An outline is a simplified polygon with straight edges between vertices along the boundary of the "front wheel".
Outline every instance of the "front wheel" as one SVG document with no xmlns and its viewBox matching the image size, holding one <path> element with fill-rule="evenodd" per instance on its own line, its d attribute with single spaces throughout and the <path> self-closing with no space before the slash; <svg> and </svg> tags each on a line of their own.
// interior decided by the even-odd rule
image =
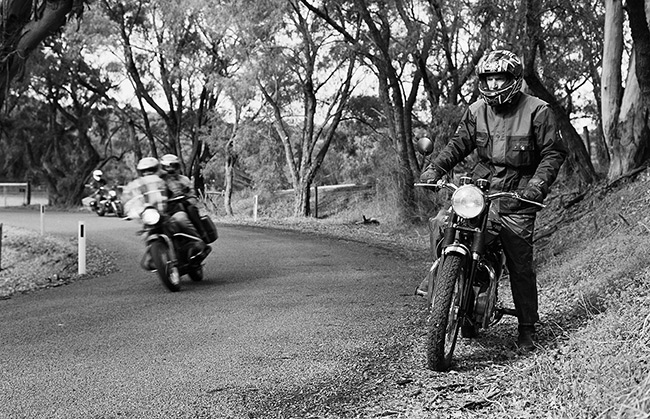
<svg viewBox="0 0 650 419">
<path fill-rule="evenodd" d="M 446 255 L 438 269 L 438 273 L 433 294 L 433 299 L 427 321 L 427 368 L 437 371 L 446 371 L 450 366 L 457 339 L 461 316 L 462 297 L 466 281 L 462 266 L 462 257 L 455 254 Z"/>
<path fill-rule="evenodd" d="M 196 266 L 198 267 L 193 267 L 189 269 L 188 275 L 192 281 L 198 282 L 203 280 L 204 277 L 203 268 L 202 266 Z"/>
<path fill-rule="evenodd" d="M 180 290 L 180 274 L 177 267 L 174 264 L 171 259 L 170 251 L 166 243 L 160 241 L 156 241 L 151 244 L 150 250 L 153 263 L 160 279 L 167 289 L 172 292 L 176 292 Z"/>
<path fill-rule="evenodd" d="M 122 203 L 118 201 L 119 202 L 114 202 L 113 205 L 114 211 L 117 217 L 122 218 L 124 218 L 125 214 L 124 212 L 124 208 Z"/>
</svg>

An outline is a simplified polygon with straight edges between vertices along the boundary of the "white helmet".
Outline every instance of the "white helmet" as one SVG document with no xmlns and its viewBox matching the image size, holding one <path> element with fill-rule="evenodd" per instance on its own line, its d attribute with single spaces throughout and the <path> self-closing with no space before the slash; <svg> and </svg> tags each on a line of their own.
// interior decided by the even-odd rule
<svg viewBox="0 0 650 419">
<path fill-rule="evenodd" d="M 162 156 L 160 162 L 162 166 L 163 170 L 164 170 L 168 173 L 173 174 L 180 171 L 181 166 L 179 158 L 173 154 L 167 154 Z"/>
<path fill-rule="evenodd" d="M 143 157 L 138 163 L 136 168 L 139 175 L 143 176 L 157 173 L 160 167 L 160 161 L 154 157 Z"/>
<path fill-rule="evenodd" d="M 99 181 L 103 176 L 103 172 L 100 170 L 95 170 L 94 172 L 93 170 L 92 176 L 95 181 Z"/>
</svg>

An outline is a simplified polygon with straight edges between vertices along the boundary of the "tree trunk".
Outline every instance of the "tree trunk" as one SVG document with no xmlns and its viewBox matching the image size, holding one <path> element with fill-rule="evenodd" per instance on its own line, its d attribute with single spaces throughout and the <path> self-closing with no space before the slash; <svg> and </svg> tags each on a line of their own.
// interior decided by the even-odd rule
<svg viewBox="0 0 650 419">
<path fill-rule="evenodd" d="M 225 178 L 224 201 L 224 207 L 226 212 L 228 216 L 233 216 L 234 214 L 232 207 L 233 180 L 234 176 L 234 166 L 235 160 L 230 154 L 226 160 L 225 169 Z"/>
<path fill-rule="evenodd" d="M 612 142 L 612 158 L 608 178 L 613 179 L 641 166 L 650 156 L 650 30 L 646 13 L 647 3 L 642 0 L 630 0 L 626 3 L 633 43 L 633 52 L 624 94 L 619 115 L 617 130 Z"/>
<path fill-rule="evenodd" d="M 601 87 L 602 127 L 604 138 L 608 148 L 613 150 L 617 141 L 617 125 L 621 107 L 622 91 L 622 79 L 621 68 L 623 49 L 623 9 L 621 0 L 605 0 L 605 14 L 603 60 Z M 610 168 L 619 165 L 618 156 L 610 156 Z M 615 168 L 617 173 L 619 168 Z"/>
</svg>

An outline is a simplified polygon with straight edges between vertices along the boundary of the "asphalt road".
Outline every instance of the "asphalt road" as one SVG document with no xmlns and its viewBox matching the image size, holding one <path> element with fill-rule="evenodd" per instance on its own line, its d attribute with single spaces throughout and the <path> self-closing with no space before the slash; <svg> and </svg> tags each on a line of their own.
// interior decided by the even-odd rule
<svg viewBox="0 0 650 419">
<path fill-rule="evenodd" d="M 0 418 L 186 418 L 303 417 L 331 412 L 329 417 L 344 417 L 351 404 L 364 404 L 366 389 L 392 359 L 394 351 L 408 350 L 409 313 L 415 302 L 411 292 L 418 281 L 410 264 L 387 251 L 352 242 L 326 239 L 290 232 L 218 225 L 220 236 L 206 262 L 204 282 L 195 283 L 184 277 L 180 293 L 169 293 L 153 274 L 138 268 L 144 246 L 135 234 L 137 223 L 86 213 L 44 213 L 45 233 L 76 236 L 79 220 L 85 223 L 88 242 L 114 253 L 121 270 L 107 276 L 78 281 L 65 286 L 15 296 L 0 303 Z M 39 211 L 1 211 L 0 223 L 40 229 Z"/>
</svg>

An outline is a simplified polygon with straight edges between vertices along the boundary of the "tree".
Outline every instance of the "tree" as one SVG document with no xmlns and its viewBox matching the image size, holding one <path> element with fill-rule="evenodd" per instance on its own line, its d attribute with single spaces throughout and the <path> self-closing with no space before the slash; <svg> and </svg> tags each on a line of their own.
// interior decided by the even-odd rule
<svg viewBox="0 0 650 419">
<path fill-rule="evenodd" d="M 30 55 L 41 43 L 46 37 L 60 30 L 70 17 L 81 18 L 86 0 L 25 0 L 21 1 L 11 0 L 2 0 L 0 9 L 2 17 L 0 29 L 1 40 L 0 57 L 0 106 L 4 105 L 10 81 L 24 73 L 26 61 Z"/>
<path fill-rule="evenodd" d="M 65 37 L 45 43 L 44 54 L 35 53 L 31 62 L 26 92 L 19 96 L 9 96 L 7 102 L 12 108 L 5 116 L 5 137 L 2 142 L 8 155 L 9 170 L 43 181 L 48 187 L 49 200 L 52 204 L 77 205 L 84 193 L 84 186 L 91 172 L 111 160 L 119 160 L 130 145 L 120 141 L 123 125 L 115 121 L 118 117 L 106 99 L 106 92 L 113 87 L 97 70 L 84 61 L 78 44 Z"/>
<path fill-rule="evenodd" d="M 213 82 L 212 74 L 223 74 L 229 64 L 227 58 L 218 54 L 213 39 L 206 38 L 202 30 L 203 2 L 180 2 L 165 0 L 135 0 L 128 2 L 102 0 L 100 4 L 115 28 L 115 34 L 122 48 L 121 57 L 134 89 L 151 155 L 171 153 L 180 157 L 184 173 L 193 174 L 197 189 L 202 189 L 200 166 L 211 157 L 211 152 L 205 147 L 201 131 L 208 124 L 219 99 L 219 86 Z M 153 114 L 164 124 L 165 131 L 161 138 L 157 138 L 154 128 Z"/>
<path fill-rule="evenodd" d="M 291 0 L 287 9 L 285 26 L 279 29 L 276 36 L 266 41 L 264 55 L 257 56 L 258 85 L 269 108 L 276 132 L 283 145 L 290 179 L 294 188 L 294 216 L 310 216 L 310 191 L 311 185 L 323 162 L 341 119 L 352 90 L 353 73 L 357 63 L 345 48 L 339 48 L 340 43 L 322 22 L 298 2 Z M 302 112 L 297 119 L 293 117 L 296 98 L 300 99 Z M 300 122 L 299 130 L 293 123 L 293 118 Z M 318 123 L 320 117 L 324 122 Z"/>
<path fill-rule="evenodd" d="M 603 130 L 611 158 L 608 179 L 613 180 L 643 165 L 650 157 L 650 83 L 650 1 L 637 0 L 627 1 L 626 8 L 632 41 L 632 47 L 624 91 L 621 96 L 621 67 L 623 52 L 623 5 L 618 1 L 608 1 L 606 3 L 606 41 L 604 49 L 603 79 L 607 78 L 607 84 L 603 83 Z"/>
</svg>

